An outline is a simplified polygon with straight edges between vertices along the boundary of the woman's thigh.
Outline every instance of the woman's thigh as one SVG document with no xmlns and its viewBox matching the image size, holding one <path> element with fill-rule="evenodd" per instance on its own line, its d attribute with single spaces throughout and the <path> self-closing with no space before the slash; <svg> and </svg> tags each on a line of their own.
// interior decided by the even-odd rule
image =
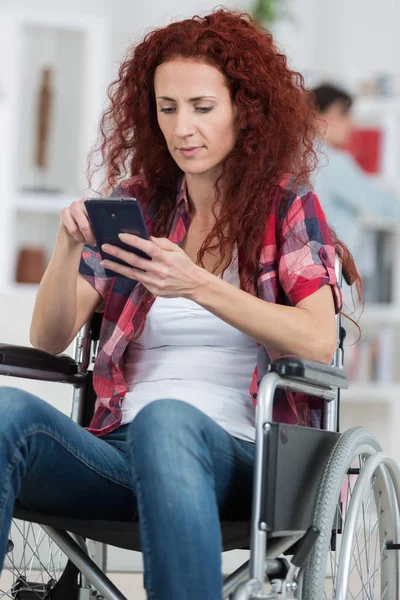
<svg viewBox="0 0 400 600">
<path fill-rule="evenodd" d="M 17 492 L 18 501 L 31 510 L 84 518 L 105 518 L 119 520 L 130 520 L 136 517 L 136 501 L 133 492 L 128 455 L 123 451 L 125 435 L 123 430 L 100 439 L 94 436 L 47 403 L 26 392 L 12 388 L 0 388 L 0 427 L 2 444 L 0 461 L 10 476 L 8 484 Z"/>
<path fill-rule="evenodd" d="M 132 461 L 135 466 L 135 475 L 147 480 L 150 473 L 149 488 L 153 490 L 152 497 L 158 491 L 163 498 L 166 492 L 162 487 L 175 488 L 180 496 L 190 490 L 194 504 L 204 496 L 204 485 L 211 485 L 221 518 L 226 519 L 249 519 L 251 508 L 253 471 L 255 448 L 254 444 L 236 439 L 206 414 L 189 404 L 181 401 L 166 399 L 153 402 L 141 410 L 129 426 L 128 440 L 132 455 Z"/>
</svg>

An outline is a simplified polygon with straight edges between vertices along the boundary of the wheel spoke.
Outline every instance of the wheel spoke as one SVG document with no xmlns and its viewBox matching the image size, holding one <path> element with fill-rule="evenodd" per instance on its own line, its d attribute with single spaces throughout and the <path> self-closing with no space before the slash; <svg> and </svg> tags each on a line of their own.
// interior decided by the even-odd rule
<svg viewBox="0 0 400 600">
<path fill-rule="evenodd" d="M 389 597 L 390 582 L 382 579 L 386 573 L 382 566 L 387 559 L 386 552 L 387 535 L 383 530 L 385 520 L 382 522 L 383 508 L 383 494 L 381 488 L 377 489 L 377 478 L 376 473 L 371 479 L 360 504 L 356 526 L 352 542 L 352 558 L 349 566 L 348 597 L 354 600 L 381 600 Z M 338 585 L 337 577 L 339 569 L 342 541 L 343 536 L 337 533 L 339 525 L 336 521 L 340 519 L 342 531 L 344 531 L 349 508 L 353 498 L 356 481 L 359 475 L 355 477 L 354 472 L 346 475 L 336 510 L 337 517 L 333 525 L 333 533 L 335 545 L 335 550 L 329 550 L 329 566 L 332 579 L 332 595 L 325 591 L 325 598 L 332 600 L 336 597 Z M 359 457 L 360 473 L 365 463 L 364 457 Z"/>
<path fill-rule="evenodd" d="M 386 542 L 385 540 L 382 544 L 382 546 L 380 556 L 380 565 L 382 565 L 384 561 L 383 558 L 386 547 Z M 378 579 L 375 583 L 375 575 L 379 570 L 379 564 L 378 566 L 376 569 L 376 570 L 373 575 L 374 575 L 374 590 L 376 586 L 376 583 L 380 580 Z M 381 583 L 382 585 L 382 582 Z M 387 584 L 386 585 L 387 587 Z"/>
<path fill-rule="evenodd" d="M 38 525 L 23 521 L 13 520 L 10 535 L 11 544 L 5 558 L 4 569 L 0 579 L 0 600 L 7 599 L 17 600 L 21 597 L 42 600 L 48 600 L 53 586 L 59 579 L 65 567 L 67 559 L 60 549 Z"/>
<path fill-rule="evenodd" d="M 365 531 L 364 526 L 363 528 L 365 512 L 364 507 L 364 502 L 362 505 L 362 510 L 363 518 L 355 537 L 355 543 L 354 545 L 357 549 L 358 557 L 353 557 L 354 563 L 354 567 L 350 571 L 350 576 L 356 567 L 361 581 L 363 593 L 367 586 L 363 583 L 362 562 L 361 556 L 366 547 L 366 540 L 364 534 L 364 545 L 360 551 L 359 540 L 360 536 L 362 535 L 361 530 Z M 363 594 L 363 600 L 365 600 L 364 592 Z"/>
<path fill-rule="evenodd" d="M 51 575 L 43 562 L 38 554 L 36 548 L 34 548 L 29 540 L 29 536 L 25 537 L 26 546 L 24 546 L 24 556 L 26 547 L 29 547 L 33 555 L 31 559 L 31 563 L 33 562 L 32 561 L 35 556 L 38 560 L 39 564 L 38 566 L 41 567 L 48 575 L 51 579 Z M 33 533 L 34 537 L 35 539 L 35 535 Z M 31 568 L 30 566 L 30 570 L 31 572 Z"/>
<path fill-rule="evenodd" d="M 371 499 L 374 483 L 374 482 L 370 490 L 370 495 L 366 505 L 362 502 L 362 521 L 356 534 L 356 540 L 355 545 L 358 551 L 358 556 L 354 557 L 354 565 L 350 572 L 350 576 L 356 567 L 360 576 L 362 588 L 360 592 L 367 594 L 366 599 L 370 600 L 374 598 L 375 577 L 381 566 L 376 567 L 376 560 L 372 574 L 370 569 L 371 543 L 371 539 L 374 532 L 378 535 L 379 531 L 377 527 L 379 523 L 380 510 L 378 509 L 376 520 L 371 530 L 371 510 L 369 510 L 367 517 L 367 512 L 371 505 Z M 363 560 L 362 559 L 364 554 L 367 574 L 367 580 L 364 584 L 363 577 L 363 570 L 362 566 Z M 364 543 L 361 549 L 360 548 L 359 541 L 360 535 L 364 535 Z M 367 538 L 366 524 L 367 520 L 369 525 L 369 534 Z M 378 541 L 375 544 L 375 552 L 378 545 Z M 371 579 L 372 581 L 372 589 L 371 586 Z"/>
<path fill-rule="evenodd" d="M 378 571 L 376 564 L 377 553 L 378 547 L 378 543 L 375 544 L 374 563 L 374 568 L 373 585 L 373 589 L 375 590 L 376 584 L 375 577 L 376 579 L 376 574 Z M 377 518 L 376 525 L 380 522 L 382 513 L 382 494 L 383 493 L 379 492 L 379 504 L 377 508 Z M 386 545 L 386 539 L 384 539 L 383 546 L 384 548 Z M 380 563 L 382 563 L 382 553 L 381 551 L 381 556 Z"/>
<path fill-rule="evenodd" d="M 341 435 L 326 460 L 314 507 L 314 524 L 323 532 L 313 549 L 302 574 L 302 588 L 304 596 L 309 600 L 319 600 L 325 596 L 328 600 L 336 600 L 340 592 L 342 598 L 362 600 L 393 600 L 397 598 L 395 586 L 399 577 L 398 553 L 386 551 L 388 540 L 398 544 L 399 514 L 399 499 L 397 495 L 400 478 L 398 471 L 382 451 L 378 440 L 367 430 L 361 427 L 349 429 Z"/>
</svg>

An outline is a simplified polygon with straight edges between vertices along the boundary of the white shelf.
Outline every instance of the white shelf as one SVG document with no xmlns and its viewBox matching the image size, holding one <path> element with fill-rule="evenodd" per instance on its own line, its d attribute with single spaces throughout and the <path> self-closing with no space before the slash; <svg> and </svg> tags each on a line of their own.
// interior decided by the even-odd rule
<svg viewBox="0 0 400 600">
<path fill-rule="evenodd" d="M 392 219 L 383 217 L 378 217 L 366 215 L 361 217 L 361 222 L 365 229 L 370 229 L 384 231 L 395 232 L 399 231 L 399 226 L 398 222 Z"/>
<path fill-rule="evenodd" d="M 385 404 L 400 401 L 400 383 L 382 383 L 372 382 L 366 383 L 350 382 L 350 386 L 348 390 L 341 390 L 341 400 L 345 402 L 358 403 L 362 404 L 383 403 Z"/>
<path fill-rule="evenodd" d="M 78 194 L 73 196 L 68 194 L 50 194 L 22 193 L 18 196 L 16 203 L 16 209 L 21 212 L 36 213 L 59 213 L 61 210 L 80 198 Z"/>
<path fill-rule="evenodd" d="M 4 286 L 0 291 L 0 295 L 12 296 L 19 295 L 36 295 L 39 286 L 38 284 L 22 283 L 12 282 Z"/>
<path fill-rule="evenodd" d="M 377 304 L 367 304 L 359 320 L 360 328 L 364 325 L 384 324 L 393 324 L 395 325 L 400 324 L 400 307 L 395 304 L 375 303 Z"/>
<path fill-rule="evenodd" d="M 364 97 L 360 97 L 356 102 L 354 106 L 356 113 L 363 114 L 381 112 L 387 113 L 388 112 L 393 112 L 397 113 L 400 112 L 400 97 L 370 96 L 372 97 L 366 96 Z"/>
<path fill-rule="evenodd" d="M 398 193 L 400 190 L 400 181 L 394 177 L 390 178 L 381 173 L 371 174 L 369 176 L 374 183 L 379 186 L 387 190 Z"/>
<path fill-rule="evenodd" d="M 0 61 L 1 87 L 8 92 L 3 94 L 0 103 L 0 127 L 2 139 L 0 154 L 0 194 L 2 206 L 2 217 L 0 221 L 0 295 L 33 295 L 38 287 L 14 283 L 15 269 L 19 247 L 42 245 L 47 257 L 53 246 L 56 233 L 56 222 L 62 210 L 84 195 L 80 191 L 87 185 L 85 175 L 87 163 L 87 154 L 97 137 L 98 125 L 107 97 L 107 70 L 103 66 L 109 62 L 110 29 L 106 19 L 85 15 L 78 15 L 72 10 L 64 16 L 55 10 L 42 15 L 34 11 L 20 13 L 13 11 L 4 14 L 0 24 L 0 56 L 5 58 Z M 55 94 L 55 100 L 49 140 L 46 172 L 40 172 L 33 161 L 37 138 L 37 116 L 36 109 L 44 68 L 52 66 L 55 77 L 52 87 Z M 33 193 L 36 185 L 61 190 L 66 193 Z"/>
</svg>

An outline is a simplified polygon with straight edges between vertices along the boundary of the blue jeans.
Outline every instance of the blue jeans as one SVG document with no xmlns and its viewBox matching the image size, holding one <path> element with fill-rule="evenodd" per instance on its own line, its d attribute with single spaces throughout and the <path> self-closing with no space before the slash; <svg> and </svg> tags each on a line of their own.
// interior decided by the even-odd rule
<svg viewBox="0 0 400 600">
<path fill-rule="evenodd" d="M 30 510 L 73 517 L 127 521 L 138 520 L 144 562 L 146 590 L 149 598 L 160 600 L 222 600 L 220 519 L 231 520 L 249 519 L 251 507 L 254 444 L 234 438 L 207 416 L 187 403 L 175 400 L 158 400 L 144 407 L 132 422 L 101 438 L 93 436 L 50 405 L 34 396 L 18 389 L 3 387 L 0 392 L 0 571 L 3 563 L 14 504 L 17 500 Z"/>
</svg>

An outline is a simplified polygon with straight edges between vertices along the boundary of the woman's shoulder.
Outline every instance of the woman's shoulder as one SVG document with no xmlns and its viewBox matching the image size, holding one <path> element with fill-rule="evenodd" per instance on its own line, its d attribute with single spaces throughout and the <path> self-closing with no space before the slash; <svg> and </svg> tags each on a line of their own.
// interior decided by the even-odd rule
<svg viewBox="0 0 400 600">
<path fill-rule="evenodd" d="M 306 180 L 292 173 L 286 173 L 280 180 L 277 186 L 277 193 L 275 196 L 275 213 L 279 222 L 285 219 L 290 215 L 293 219 L 293 215 L 299 217 L 301 213 L 307 212 L 315 210 L 316 198 L 312 184 Z"/>
<path fill-rule="evenodd" d="M 298 176 L 293 173 L 285 173 L 280 180 L 277 186 L 281 193 L 288 197 L 292 197 L 294 201 L 295 197 L 303 197 L 309 194 L 314 191 L 312 184 L 304 178 Z"/>
</svg>

